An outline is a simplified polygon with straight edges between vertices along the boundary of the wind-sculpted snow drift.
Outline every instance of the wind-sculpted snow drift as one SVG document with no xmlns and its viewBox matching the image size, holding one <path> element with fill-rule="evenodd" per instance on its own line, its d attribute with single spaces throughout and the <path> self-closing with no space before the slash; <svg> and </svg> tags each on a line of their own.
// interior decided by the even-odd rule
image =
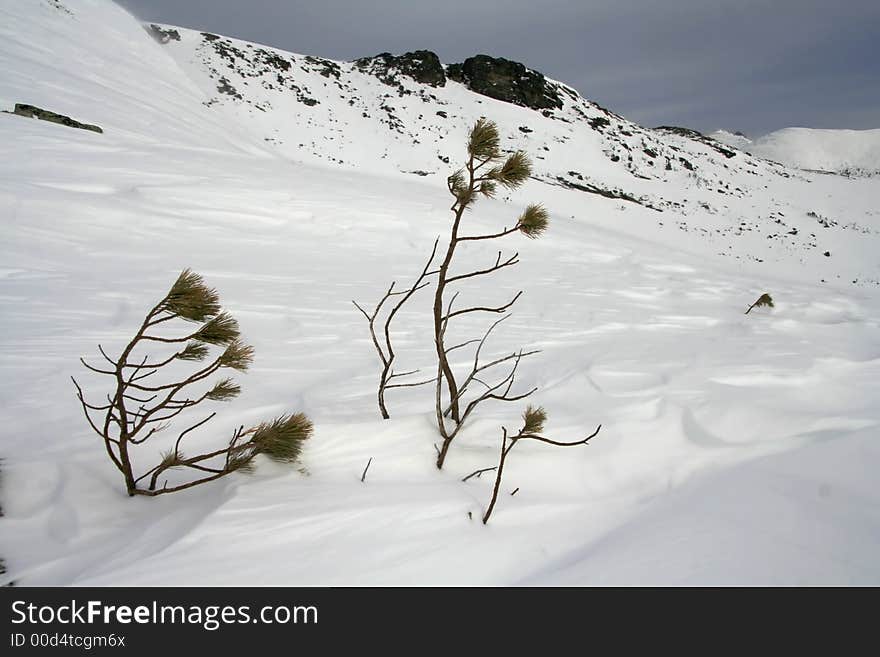
<svg viewBox="0 0 880 657">
<path fill-rule="evenodd" d="M 0 317 L 0 418 L 4 427 L 0 551 L 8 571 L 0 577 L 25 584 L 148 584 L 879 583 L 880 491 L 876 482 L 880 417 L 879 178 L 852 178 L 786 168 L 683 128 L 646 129 L 602 108 L 561 83 L 531 72 L 490 98 L 484 80 L 519 68 L 480 58 L 450 70 L 426 51 L 336 62 L 173 26 L 145 26 L 107 0 L 0 1 L 0 110 L 24 103 L 103 128 L 102 134 L 0 113 Z M 527 289 L 489 350 L 541 349 L 517 376 L 549 413 L 548 434 L 574 440 L 604 427 L 588 448 L 558 451 L 523 445 L 504 472 L 504 497 L 486 528 L 480 522 L 492 482 L 466 474 L 497 463 L 501 424 L 515 430 L 522 408 L 491 405 L 461 432 L 442 472 L 436 471 L 431 391 L 415 388 L 389 394 L 392 420 L 382 422 L 375 411 L 375 355 L 351 299 L 375 299 L 391 280 L 410 280 L 449 221 L 446 178 L 461 157 L 466 131 L 481 115 L 500 124 L 504 150 L 524 149 L 534 158 L 534 177 L 519 190 L 480 202 L 465 220 L 475 232 L 497 232 L 531 200 L 544 202 L 551 226 L 539 242 L 509 236 L 498 246 L 522 261 L 476 293 L 504 299 Z M 210 425 L 227 438 L 235 426 L 296 407 L 316 422 L 298 473 L 262 460 L 251 477 L 231 476 L 175 495 L 130 500 L 82 418 L 68 377 L 97 342 L 116 354 L 153 300 L 184 267 L 192 267 L 217 287 L 259 355 L 234 409 L 221 409 Z M 433 368 L 428 293 L 399 313 L 395 346 L 402 370 Z M 476 242 L 460 255 L 467 270 L 495 263 L 498 252 Z M 194 450 L 218 440 L 209 430 L 192 436 Z M 745 311 L 765 291 L 775 306 Z M 482 324 L 461 327 L 465 340 Z"/>
</svg>

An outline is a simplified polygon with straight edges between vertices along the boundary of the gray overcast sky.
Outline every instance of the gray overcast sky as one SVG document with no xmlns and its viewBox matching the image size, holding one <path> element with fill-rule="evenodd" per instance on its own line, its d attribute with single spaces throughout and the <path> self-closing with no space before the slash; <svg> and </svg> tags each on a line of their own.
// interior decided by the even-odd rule
<svg viewBox="0 0 880 657">
<path fill-rule="evenodd" d="M 117 0 L 141 19 L 216 32 L 300 53 L 346 60 L 387 51 L 398 53 L 418 49 L 434 50 L 445 63 L 459 62 L 477 52 L 514 59 L 578 89 L 582 95 L 647 126 L 674 124 L 709 131 L 719 128 L 741 130 L 754 137 L 787 126 L 831 128 L 880 128 L 880 0 L 435 0 L 431 2 L 398 0 Z"/>
</svg>

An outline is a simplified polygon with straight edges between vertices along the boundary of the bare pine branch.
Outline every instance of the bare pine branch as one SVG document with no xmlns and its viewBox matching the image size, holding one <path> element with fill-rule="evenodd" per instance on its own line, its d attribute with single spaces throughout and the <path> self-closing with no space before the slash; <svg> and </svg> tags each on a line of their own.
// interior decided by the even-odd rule
<svg viewBox="0 0 880 657">
<path fill-rule="evenodd" d="M 519 291 L 509 302 L 501 306 L 494 307 L 478 306 L 466 308 L 452 312 L 451 312 L 443 318 L 447 320 L 454 317 L 475 312 L 484 312 L 500 314 L 506 312 L 518 299 L 522 295 L 522 291 Z"/>
<path fill-rule="evenodd" d="M 479 469 L 473 472 L 465 477 L 460 481 L 466 482 L 475 476 L 479 479 L 483 473 L 497 470 L 497 466 L 491 466 L 493 467 Z"/>
<path fill-rule="evenodd" d="M 376 305 L 372 313 L 368 313 L 355 301 L 351 301 L 367 320 L 371 339 L 382 366 L 379 378 L 377 397 L 380 413 L 384 420 L 390 418 L 385 401 L 385 393 L 387 389 L 418 386 L 435 381 L 432 379 L 416 383 L 394 384 L 388 383 L 395 377 L 399 378 L 417 372 L 418 370 L 406 373 L 394 374 L 391 368 L 396 357 L 391 336 L 391 327 L 395 316 L 416 292 L 430 284 L 425 278 L 433 273 L 429 270 L 435 258 L 439 240 L 439 236 L 435 241 L 429 258 L 413 285 L 404 290 L 394 291 L 396 282 L 392 282 L 385 294 Z M 395 296 L 401 297 L 388 313 L 383 323 L 380 335 L 376 328 L 376 322 L 386 301 Z M 453 187 L 453 174 L 450 178 L 450 191 Z"/>
<path fill-rule="evenodd" d="M 477 276 L 488 274 L 519 263 L 518 256 L 520 254 L 516 253 L 512 256 L 502 263 L 500 260 L 501 256 L 501 252 L 498 253 L 498 258 L 493 266 L 489 268 L 455 276 L 448 278 L 446 282 L 449 283 Z"/>
</svg>

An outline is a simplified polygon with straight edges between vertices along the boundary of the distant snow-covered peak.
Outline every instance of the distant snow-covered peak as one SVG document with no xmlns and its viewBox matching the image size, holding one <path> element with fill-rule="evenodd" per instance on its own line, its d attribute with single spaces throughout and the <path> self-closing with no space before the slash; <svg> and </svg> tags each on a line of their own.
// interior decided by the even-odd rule
<svg viewBox="0 0 880 657">
<path fill-rule="evenodd" d="M 856 176 L 880 175 L 880 130 L 821 129 L 792 127 L 776 131 L 755 140 L 721 130 L 711 136 L 717 140 L 757 156 L 776 161 L 791 167 Z"/>
</svg>

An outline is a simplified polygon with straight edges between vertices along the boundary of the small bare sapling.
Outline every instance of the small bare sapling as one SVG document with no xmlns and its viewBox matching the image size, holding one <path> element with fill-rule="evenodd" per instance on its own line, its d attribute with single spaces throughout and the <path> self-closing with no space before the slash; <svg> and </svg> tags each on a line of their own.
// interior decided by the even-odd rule
<svg viewBox="0 0 880 657">
<path fill-rule="evenodd" d="M 535 408 L 529 405 L 523 414 L 523 426 L 516 435 L 509 436 L 506 428 L 502 426 L 502 443 L 499 461 L 497 468 L 493 491 L 490 502 L 483 517 L 483 524 L 487 524 L 496 504 L 501 484 L 506 460 L 513 447 L 521 440 L 533 440 L 560 447 L 571 447 L 586 444 L 600 432 L 601 425 L 590 435 L 580 440 L 569 442 L 558 441 L 547 438 L 541 435 L 544 430 L 544 424 L 548 415 L 542 407 Z M 484 469 L 476 472 L 483 472 L 490 469 Z M 519 491 L 518 487 L 512 495 Z"/>
</svg>

